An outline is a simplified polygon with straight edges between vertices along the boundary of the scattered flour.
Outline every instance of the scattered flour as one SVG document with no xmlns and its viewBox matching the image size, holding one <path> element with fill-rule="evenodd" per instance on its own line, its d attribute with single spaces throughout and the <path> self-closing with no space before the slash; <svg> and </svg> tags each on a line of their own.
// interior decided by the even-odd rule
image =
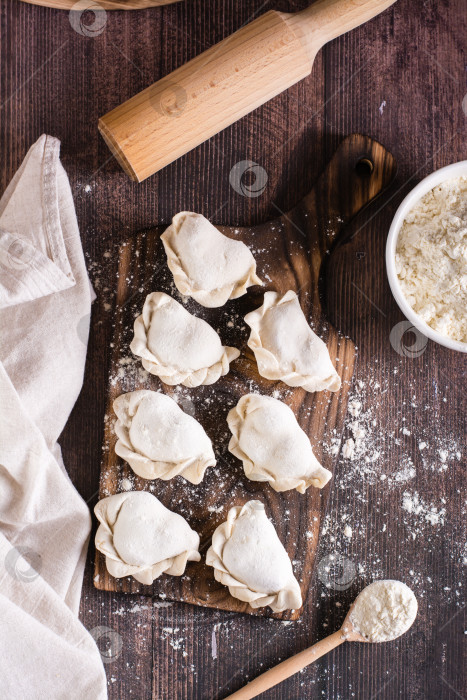
<svg viewBox="0 0 467 700">
<path fill-rule="evenodd" d="M 133 485 L 132 481 L 128 478 L 123 478 L 120 483 L 121 488 L 125 491 L 129 491 L 133 489 Z"/>
<path fill-rule="evenodd" d="M 103 281 L 109 278 L 109 267 L 112 263 L 112 253 L 109 251 L 105 251 L 101 260 L 91 260 L 88 254 L 86 254 L 86 264 L 91 283 L 96 295 L 96 303 L 101 304 L 104 311 L 108 312 L 112 311 L 115 293 L 111 288 L 106 285 Z"/>
<path fill-rule="evenodd" d="M 427 522 L 434 526 L 439 525 L 444 525 L 446 512 L 446 507 L 438 508 L 433 505 L 428 505 L 422 500 L 417 492 L 404 492 L 403 494 L 402 507 L 405 511 L 417 517 L 419 520 Z M 413 531 L 413 537 L 415 540 L 415 531 Z M 441 500 L 445 503 L 444 499 Z"/>
<path fill-rule="evenodd" d="M 332 454 L 338 454 L 342 447 L 342 456 L 345 461 L 342 470 L 341 486 L 348 486 L 360 477 L 370 484 L 382 481 L 393 487 L 408 482 L 416 477 L 417 469 L 412 456 L 414 445 L 418 446 L 422 466 L 425 470 L 441 472 L 448 470 L 453 463 L 461 461 L 462 455 L 457 440 L 441 433 L 431 437 L 431 444 L 417 436 L 413 428 L 402 425 L 399 429 L 395 426 L 388 430 L 387 426 L 379 423 L 378 413 L 372 408 L 379 397 L 387 392 L 389 384 L 383 387 L 370 376 L 366 382 L 358 381 L 348 404 L 348 418 L 345 426 L 343 442 L 334 437 L 326 449 Z M 428 426 L 424 434 L 431 432 Z"/>
<path fill-rule="evenodd" d="M 392 422 L 387 422 L 380 408 L 397 375 L 398 366 L 382 373 L 380 367 L 368 372 L 366 378 L 355 382 L 349 401 L 342 442 L 337 435 L 328 441 L 327 451 L 334 456 L 340 452 L 342 460 L 334 476 L 334 489 L 331 493 L 331 503 L 321 530 L 317 572 L 321 587 L 321 598 L 336 595 L 336 591 L 345 590 L 361 579 L 370 582 L 397 572 L 409 579 L 419 598 L 425 598 L 434 585 L 421 567 L 415 570 L 413 557 L 408 554 L 413 550 L 412 541 L 419 540 L 426 546 L 436 548 L 445 536 L 444 530 L 448 525 L 453 534 L 451 557 L 453 562 L 459 562 L 464 555 L 461 523 L 450 519 L 446 500 L 438 490 L 421 498 L 419 491 L 432 481 L 432 474 L 444 474 L 455 479 L 462 467 L 463 451 L 457 438 L 443 430 L 443 411 L 434 417 L 431 404 L 424 405 L 415 399 L 416 378 L 412 379 L 415 392 L 412 399 L 408 398 L 394 411 Z M 437 587 L 437 595 L 445 602 L 459 602 L 462 598 L 462 581 L 451 587 Z M 433 386 L 435 394 L 444 405 L 443 393 L 452 391 L 450 384 Z M 394 555 L 397 563 L 389 568 L 384 551 L 392 552 L 397 540 L 397 551 Z M 382 524 L 377 531 L 374 527 L 374 512 Z M 339 499 L 339 510 L 334 506 L 335 498 Z M 358 545 L 367 542 L 364 550 Z"/>
<path fill-rule="evenodd" d="M 152 602 L 140 604 L 141 603 L 131 603 L 130 601 L 128 606 L 122 606 L 118 609 L 113 611 L 112 615 L 125 616 L 128 614 L 135 614 L 140 613 L 144 611 L 152 611 L 155 609 L 172 607 L 174 603 L 170 602 L 153 600 Z"/>
</svg>

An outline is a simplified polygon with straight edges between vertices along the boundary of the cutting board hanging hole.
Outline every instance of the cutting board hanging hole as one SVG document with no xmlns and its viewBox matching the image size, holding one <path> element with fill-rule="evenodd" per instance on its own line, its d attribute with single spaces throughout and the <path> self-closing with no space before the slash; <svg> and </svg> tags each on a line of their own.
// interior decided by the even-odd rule
<svg viewBox="0 0 467 700">
<path fill-rule="evenodd" d="M 362 178 L 366 178 L 370 177 L 373 172 L 374 168 L 374 163 L 368 158 L 362 158 L 357 161 L 355 166 L 355 170 L 358 175 Z"/>
</svg>

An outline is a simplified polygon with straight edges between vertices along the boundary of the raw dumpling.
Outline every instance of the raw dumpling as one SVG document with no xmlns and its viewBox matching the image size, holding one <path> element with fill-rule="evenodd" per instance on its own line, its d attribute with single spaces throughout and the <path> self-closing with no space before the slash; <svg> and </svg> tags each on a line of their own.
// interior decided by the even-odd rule
<svg viewBox="0 0 467 700">
<path fill-rule="evenodd" d="M 296 488 L 302 494 L 311 485 L 321 488 L 328 482 L 332 475 L 330 471 L 322 467 L 314 455 L 308 437 L 300 427 L 292 410 L 284 403 L 271 397 L 254 394 L 249 394 L 242 397 L 235 408 L 230 410 L 227 420 L 232 435 L 228 450 L 242 461 L 246 476 L 253 481 L 267 481 L 274 490 L 280 492 Z"/>
<path fill-rule="evenodd" d="M 115 448 L 116 454 L 126 460 L 136 474 L 146 479 L 159 478 L 168 481 L 179 474 L 195 485 L 201 482 L 207 467 L 214 466 L 216 462 L 211 442 L 203 428 L 196 419 L 184 413 L 175 401 L 164 394 L 148 390 L 140 390 L 121 395 L 112 404 L 118 419 L 115 425 L 115 432 L 118 438 Z"/>
<path fill-rule="evenodd" d="M 254 351 L 260 375 L 270 380 L 280 380 L 293 387 L 301 387 L 310 392 L 325 390 L 338 391 L 342 383 L 331 361 L 326 345 L 310 328 L 300 306 L 297 295 L 291 289 L 281 299 L 279 293 L 265 292 L 263 306 L 245 316 L 245 321 L 252 329 L 247 345 Z"/>
<path fill-rule="evenodd" d="M 146 297 L 142 313 L 136 320 L 134 326 L 134 337 L 130 345 L 132 352 L 142 358 L 143 367 L 169 385 L 182 384 L 188 387 L 212 384 L 229 371 L 229 363 L 238 357 L 240 352 L 235 348 L 222 345 L 219 337 L 207 322 L 192 315 L 178 302 L 163 292 L 153 292 Z"/>
<path fill-rule="evenodd" d="M 216 529 L 212 538 L 212 545 L 207 552 L 206 563 L 213 567 L 216 580 L 228 587 L 231 595 L 257 608 L 269 605 L 274 612 L 280 612 L 286 609 L 296 609 L 302 606 L 301 592 L 298 582 L 294 576 L 291 563 L 287 553 L 279 539 L 274 527 L 267 517 L 263 505 L 260 501 L 252 500 L 241 506 L 230 508 L 227 520 Z"/>
<path fill-rule="evenodd" d="M 221 307 L 229 300 L 237 298 L 245 294 L 248 286 L 263 284 L 256 274 L 256 263 L 249 249 L 243 242 L 231 239 L 223 235 L 202 215 L 190 212 L 181 212 L 172 218 L 172 223 L 161 236 L 167 257 L 168 266 L 173 275 L 176 286 L 181 294 L 194 298 L 197 302 L 206 307 Z"/>
<path fill-rule="evenodd" d="M 95 507 L 95 513 L 100 523 L 95 540 L 96 548 L 106 556 L 106 568 L 112 576 L 118 578 L 131 575 L 142 584 L 150 584 L 163 573 L 179 576 L 184 574 L 187 561 L 199 561 L 199 535 L 191 528 L 183 517 L 169 510 L 153 495 L 144 491 L 135 491 L 114 495 L 100 500 Z"/>
</svg>

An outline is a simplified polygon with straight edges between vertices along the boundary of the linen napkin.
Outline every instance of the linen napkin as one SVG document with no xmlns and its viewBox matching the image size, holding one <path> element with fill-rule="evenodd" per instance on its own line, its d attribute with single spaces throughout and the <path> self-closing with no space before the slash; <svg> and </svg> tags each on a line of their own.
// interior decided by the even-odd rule
<svg viewBox="0 0 467 700">
<path fill-rule="evenodd" d="M 0 697 L 4 700 L 100 700 L 107 697 L 104 668 L 96 643 L 77 618 L 91 520 L 88 507 L 73 486 L 65 470 L 58 440 L 82 386 L 88 337 L 92 291 L 85 265 L 70 186 L 59 158 L 60 141 L 43 134 L 31 148 L 0 201 L 0 669 Z"/>
</svg>

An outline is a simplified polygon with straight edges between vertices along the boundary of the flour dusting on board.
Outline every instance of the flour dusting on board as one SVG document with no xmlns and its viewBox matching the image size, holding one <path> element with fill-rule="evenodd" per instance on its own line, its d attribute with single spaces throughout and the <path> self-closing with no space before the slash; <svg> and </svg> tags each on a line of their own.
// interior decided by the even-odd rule
<svg viewBox="0 0 467 700">
<path fill-rule="evenodd" d="M 352 389 L 343 435 L 328 431 L 322 448 L 329 464 L 338 459 L 337 469 L 333 477 L 329 513 L 323 524 L 313 589 L 317 592 L 308 602 L 317 609 L 322 608 L 323 598 L 332 598 L 339 607 L 338 592 L 353 586 L 358 589 L 377 578 L 387 578 L 396 572 L 387 569 L 387 561 L 370 542 L 376 537 L 386 541 L 389 549 L 397 528 L 398 542 L 418 540 L 431 544 L 442 540 L 444 529 L 449 522 L 447 505 L 442 494 L 434 492 L 430 498 L 421 499 L 422 486 L 434 472 L 448 476 L 462 464 L 462 447 L 453 436 L 445 434 L 440 426 L 433 428 L 433 417 L 423 404 L 417 405 L 415 397 L 398 408 L 396 424 L 383 423 L 378 405 L 386 399 L 399 368 L 379 368 L 375 359 L 375 366 L 365 366 L 364 379 L 357 379 Z M 205 474 L 214 491 L 228 490 L 231 499 L 244 499 L 241 466 L 232 462 L 227 450 L 230 434 L 224 419 L 227 412 L 234 404 L 231 396 L 222 394 L 223 408 L 219 414 L 219 386 L 213 385 L 191 390 L 178 386 L 167 390 L 186 412 L 203 422 L 204 415 L 219 418 L 215 444 L 217 465 Z M 206 494 L 177 478 L 177 496 L 172 507 L 187 519 L 196 530 L 195 513 L 203 506 L 212 530 L 226 518 L 225 506 L 217 504 L 215 496 L 206 502 Z M 127 341 L 109 381 L 123 391 L 131 391 L 140 386 L 159 389 L 157 381 L 145 372 L 138 359 L 130 354 Z M 249 332 L 243 321 L 243 315 L 232 305 L 205 317 L 220 335 L 224 343 L 239 347 L 245 344 Z M 135 296 L 126 302 L 133 321 L 140 312 L 146 294 L 156 289 L 166 291 L 194 313 L 197 308 L 192 301 L 178 294 L 166 270 L 157 268 L 155 277 L 135 291 Z M 397 572 L 423 598 L 427 588 L 434 585 L 421 567 L 418 571 L 405 556 L 402 544 Z M 213 659 L 221 655 L 228 630 L 235 630 L 236 623 L 234 618 L 222 626 L 211 630 L 211 654 Z M 117 490 L 123 491 L 144 487 L 153 492 L 165 487 L 156 483 L 143 484 L 127 469 L 118 479 Z M 183 653 L 185 641 L 183 629 L 168 625 L 163 633 L 173 652 Z M 278 382 L 271 392 L 274 397 L 286 401 L 291 400 L 294 391 Z M 259 384 L 249 379 L 238 386 L 241 393 L 264 391 Z M 346 506 L 337 512 L 331 499 L 338 490 L 346 492 Z M 341 568 L 347 567 L 348 578 L 335 585 L 332 579 L 333 567 Z M 458 601 L 462 596 L 461 584 L 454 589 L 441 591 L 445 599 Z M 465 554 L 458 538 L 449 554 L 455 562 Z M 306 541 L 315 542 L 319 532 L 310 521 L 305 532 Z M 383 515 L 386 520 L 376 533 L 374 529 L 373 509 Z M 262 279 L 269 281 L 273 276 L 267 264 L 259 266 Z M 299 574 L 303 563 L 297 558 L 293 563 L 294 571 Z M 262 246 L 251 246 L 254 256 L 261 256 Z M 131 340 L 131 324 L 121 332 Z M 112 413 L 105 419 L 111 426 L 115 419 Z M 448 392 L 447 387 L 439 400 L 445 402 Z M 296 242 L 293 247 L 301 254 L 301 244 Z M 323 394 L 318 400 L 326 404 L 328 397 Z M 323 629 L 330 621 L 325 617 L 322 621 Z M 422 420 L 414 421 L 413 416 L 418 413 Z M 288 522 L 288 514 L 284 513 L 284 522 Z"/>
<path fill-rule="evenodd" d="M 142 388 L 163 391 L 177 402 L 183 410 L 202 424 L 213 443 L 217 464 L 207 470 L 204 480 L 196 487 L 179 477 L 168 481 L 146 481 L 133 474 L 129 466 L 114 457 L 114 413 L 110 405 L 106 417 L 106 442 L 104 446 L 104 465 L 101 475 L 100 497 L 117 492 L 146 489 L 187 520 L 192 528 L 201 534 L 201 549 L 209 547 L 208 539 L 217 526 L 225 519 L 228 509 L 253 498 L 257 488 L 260 500 L 267 496 L 268 515 L 279 528 L 282 539 L 286 541 L 295 574 L 308 586 L 312 570 L 311 560 L 317 547 L 321 496 L 312 487 L 298 504 L 289 498 L 292 508 L 286 508 L 280 517 L 280 507 L 287 495 L 279 494 L 270 499 L 263 486 L 247 480 L 241 464 L 227 451 L 231 436 L 226 420 L 228 412 L 245 393 L 269 393 L 293 406 L 303 426 L 314 426 L 308 431 L 317 458 L 331 468 L 337 455 L 323 450 L 323 445 L 331 444 L 333 424 L 342 425 L 343 408 L 330 408 L 338 399 L 326 393 L 306 395 L 307 401 L 294 390 L 278 382 L 273 384 L 258 376 L 255 363 L 244 353 L 226 379 L 211 385 L 188 389 L 182 386 L 166 386 L 142 368 L 140 359 L 133 356 L 129 349 L 135 319 L 141 312 L 146 296 L 155 290 L 165 292 L 185 306 L 188 311 L 204 319 L 218 332 L 223 344 L 245 349 L 250 330 L 244 322 L 245 314 L 259 306 L 263 290 L 250 290 L 247 295 L 220 308 L 202 308 L 192 300 L 179 294 L 165 262 L 158 264 L 162 246 L 154 234 L 142 234 L 138 239 L 139 257 L 132 242 L 120 258 L 120 276 L 118 288 L 119 307 L 116 314 L 110 382 L 110 392 L 113 399 L 120 394 Z M 155 592 L 164 591 L 170 599 L 192 601 L 201 605 L 220 604 L 215 581 L 193 565 L 187 569 L 187 575 L 175 582 L 173 577 L 166 577 L 155 586 Z M 262 279 L 280 280 L 283 285 L 284 262 L 271 254 L 277 243 L 273 238 L 283 236 L 283 227 L 272 225 L 266 235 L 255 233 L 251 250 L 257 259 Z M 297 271 L 306 254 L 304 237 L 299 234 L 287 242 L 287 263 L 290 267 L 290 285 L 299 289 L 301 305 L 307 309 L 312 294 L 307 289 L 308 264 L 304 266 L 304 280 L 296 279 Z M 341 398 L 346 396 L 353 357 L 353 344 L 347 341 L 333 342 L 340 357 L 331 357 L 344 380 Z M 329 325 L 317 316 L 312 326 L 324 340 L 330 337 Z M 309 525 L 304 532 L 297 524 L 299 508 Z M 100 568 L 101 578 L 100 587 L 114 587 Z M 350 366 L 339 366 L 338 361 L 348 357 Z M 313 420 L 315 416 L 327 416 L 326 420 Z M 155 259 L 157 263 L 151 268 L 150 261 Z"/>
</svg>

